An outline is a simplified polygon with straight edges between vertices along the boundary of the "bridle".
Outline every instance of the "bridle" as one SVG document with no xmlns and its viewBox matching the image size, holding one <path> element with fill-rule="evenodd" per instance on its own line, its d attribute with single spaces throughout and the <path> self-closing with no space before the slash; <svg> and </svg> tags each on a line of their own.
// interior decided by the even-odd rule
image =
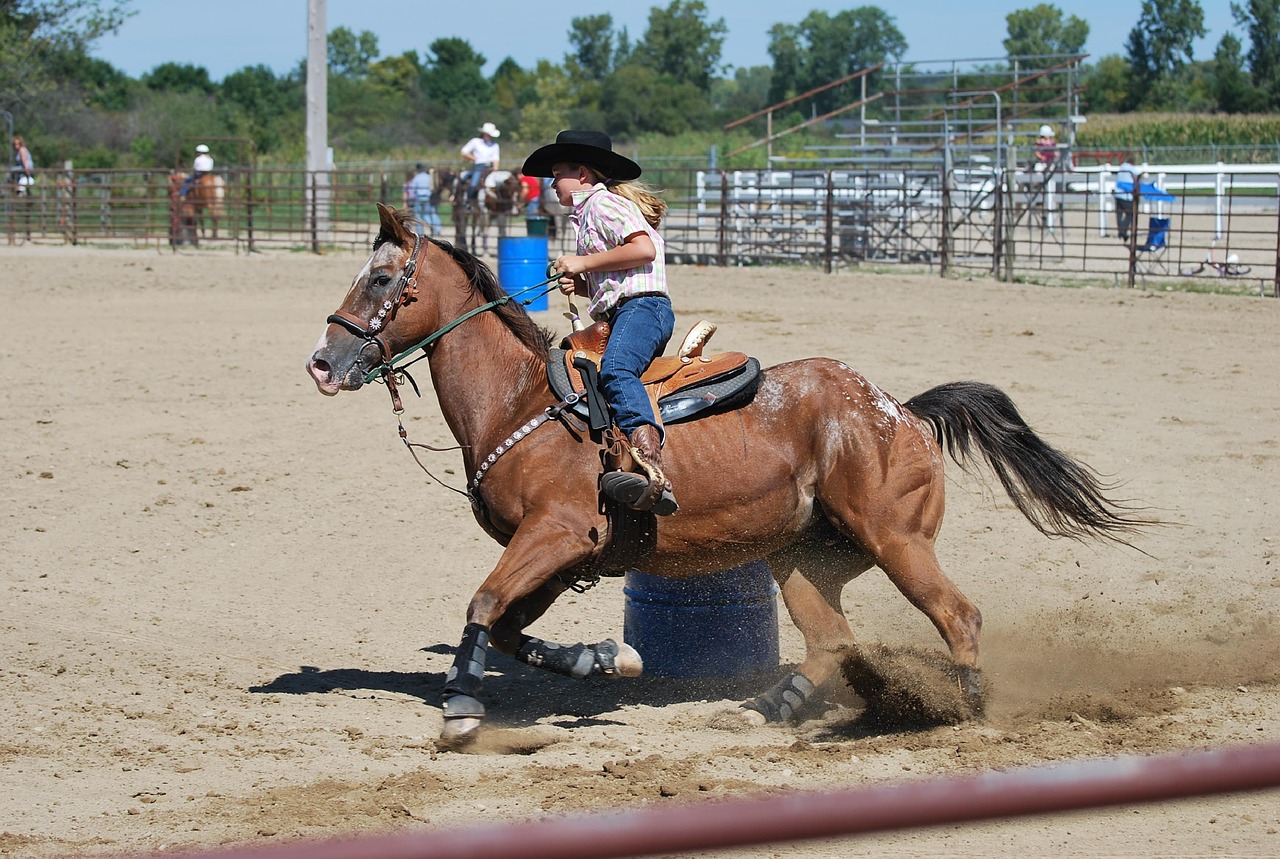
<svg viewBox="0 0 1280 859">
<path fill-rule="evenodd" d="M 413 251 L 401 272 L 391 296 L 383 301 L 376 314 L 366 322 L 344 309 L 340 308 L 327 317 L 327 322 L 337 324 L 366 341 L 360 352 L 371 343 L 378 348 L 379 363 L 369 375 L 381 375 L 387 384 L 397 411 L 403 411 L 395 381 L 393 363 L 395 356 L 384 336 L 387 323 L 394 319 L 399 308 L 416 300 L 418 291 L 416 276 L 425 254 L 427 243 L 421 235 L 415 234 Z"/>
<path fill-rule="evenodd" d="M 381 303 L 377 313 L 366 322 L 341 308 L 327 317 L 327 322 L 337 324 L 365 341 L 360 353 L 371 344 L 378 348 L 379 363 L 366 373 L 363 381 L 367 383 L 379 377 L 387 386 L 398 423 L 399 436 L 423 471 L 443 486 L 468 497 L 474 505 L 478 501 L 471 490 L 491 464 L 515 442 L 510 438 L 489 459 L 467 492 L 457 490 L 439 480 L 422 464 L 413 448 L 421 447 L 435 451 L 447 450 L 410 442 L 401 419 L 404 410 L 396 377 L 403 376 L 419 397 L 420 390 L 406 368 L 427 356 L 426 348 L 444 335 L 472 317 L 507 303 L 519 296 L 543 286 L 548 288 L 537 294 L 518 303 L 527 306 L 540 297 L 558 288 L 559 273 L 553 273 L 549 265 L 547 279 L 509 295 L 504 295 L 465 312 L 399 354 L 394 354 L 384 336 L 387 324 L 394 319 L 399 308 L 416 300 L 418 292 L 416 277 L 421 267 L 429 240 L 415 233 L 414 247 L 391 295 Z M 564 401 L 546 410 L 547 417 L 559 418 L 572 401 Z M 547 418 L 541 417 L 515 434 L 514 440 L 518 440 Z M 398 363 L 420 348 L 424 353 L 411 361 Z"/>
</svg>

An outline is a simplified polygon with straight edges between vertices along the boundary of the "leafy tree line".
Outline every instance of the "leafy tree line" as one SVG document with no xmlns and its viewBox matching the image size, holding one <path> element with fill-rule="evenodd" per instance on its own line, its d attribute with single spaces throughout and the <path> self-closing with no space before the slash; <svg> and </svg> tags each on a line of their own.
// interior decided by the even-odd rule
<svg viewBox="0 0 1280 859">
<path fill-rule="evenodd" d="M 442 37 L 417 50 L 382 57 L 375 34 L 338 27 L 328 37 L 330 138 L 342 161 L 429 152 L 450 153 L 484 121 L 494 121 L 517 147 L 540 144 L 565 127 L 604 127 L 619 141 L 683 135 L 714 143 L 723 124 L 881 62 L 902 60 L 909 47 L 892 14 L 870 4 L 832 13 L 814 9 L 796 23 L 776 23 L 768 30 L 768 64 L 730 69 L 722 59 L 726 20 L 710 18 L 703 0 L 672 0 L 650 9 L 645 31 L 635 37 L 604 12 L 571 19 L 565 56 L 524 68 L 508 57 L 486 76 L 487 57 L 462 38 Z M 303 157 L 305 59 L 284 75 L 262 65 L 244 67 L 216 81 L 200 66 L 166 62 L 135 79 L 89 53 L 95 40 L 117 29 L 130 15 L 128 0 L 0 0 L 0 109 L 10 111 L 42 165 L 72 158 L 81 166 L 166 166 L 186 162 L 197 138 L 252 140 L 257 154 L 277 163 L 298 163 Z M 1195 59 L 1191 45 L 1205 34 L 1200 0 L 1144 0 L 1122 55 L 1103 56 L 1087 65 L 1082 79 L 1089 112 L 1161 111 L 1264 112 L 1280 108 L 1280 0 L 1244 0 L 1230 4 L 1238 31 L 1225 33 L 1211 58 Z M 1010 57 L 1081 54 L 1090 25 L 1047 2 L 1009 13 L 1003 45 Z M 825 91 L 774 120 L 777 126 L 841 108 L 859 98 L 858 82 Z M 871 86 L 884 89 L 886 80 L 873 78 Z"/>
</svg>

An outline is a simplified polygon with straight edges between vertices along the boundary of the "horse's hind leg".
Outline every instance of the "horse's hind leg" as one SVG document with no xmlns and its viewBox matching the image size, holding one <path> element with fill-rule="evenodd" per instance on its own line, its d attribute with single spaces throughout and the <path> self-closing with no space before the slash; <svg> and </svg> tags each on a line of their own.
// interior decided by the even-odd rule
<svg viewBox="0 0 1280 859">
<path fill-rule="evenodd" d="M 976 606 L 966 598 L 942 570 L 935 553 L 935 539 L 941 525 L 944 505 L 944 478 L 939 460 L 927 452 L 907 452 L 897 457 L 899 464 L 878 487 L 845 496 L 852 502 L 843 506 L 829 500 L 825 492 L 822 498 L 825 508 L 842 531 L 847 529 L 868 552 L 898 590 L 932 622 L 948 646 L 967 698 L 980 707 L 981 694 L 978 668 L 981 615 Z"/>
<path fill-rule="evenodd" d="M 779 584 L 785 607 L 805 641 L 805 657 L 798 667 L 767 691 L 741 705 L 749 722 L 785 721 L 797 715 L 813 693 L 835 675 L 847 653 L 855 643 L 853 632 L 842 610 L 841 593 L 847 583 L 872 565 L 871 559 L 852 541 L 836 532 L 825 522 L 819 525 L 813 535 L 795 546 L 771 556 L 768 562 Z"/>
</svg>

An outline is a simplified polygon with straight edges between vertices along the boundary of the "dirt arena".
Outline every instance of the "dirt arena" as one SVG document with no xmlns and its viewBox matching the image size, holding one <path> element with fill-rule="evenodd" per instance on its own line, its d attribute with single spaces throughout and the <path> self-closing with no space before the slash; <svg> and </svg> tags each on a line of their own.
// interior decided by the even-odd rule
<svg viewBox="0 0 1280 859">
<path fill-rule="evenodd" d="M 329 399 L 318 395 L 303 365 L 363 257 L 0 247 L 0 285 L 7 317 L 0 396 L 3 602 L 0 606 L 0 854 L 36 857 L 148 852 L 514 820 L 651 805 L 704 802 L 758 790 L 820 789 L 1096 757 L 1280 740 L 1280 383 L 1280 303 L 1272 299 L 845 274 L 827 277 L 804 269 L 672 270 L 679 330 L 703 316 L 720 323 L 717 346 L 750 352 L 767 364 L 818 354 L 843 359 L 901 400 L 943 381 L 976 378 L 1004 387 L 1046 439 L 1112 476 L 1167 524 L 1137 538 L 1137 550 L 1044 539 L 1021 518 L 992 478 L 949 467 L 949 512 L 938 551 L 950 575 L 985 614 L 984 663 L 994 691 L 987 719 L 954 727 L 884 734 L 859 722 L 859 700 L 838 687 L 799 725 L 726 731 L 716 715 L 773 681 L 767 677 L 699 683 L 654 679 L 576 684 L 494 656 L 486 689 L 492 718 L 517 754 L 465 755 L 438 751 L 439 695 L 472 591 L 499 555 L 460 496 L 428 481 L 403 448 L 382 387 Z M 1280 855 L 1280 791 L 835 841 L 782 844 L 721 854 L 751 857 L 1188 855 Z M 846 611 L 862 641 L 941 648 L 933 628 L 874 569 L 845 589 Z M 549 640 L 592 641 L 622 634 L 622 582 L 611 579 L 584 595 L 568 594 L 531 631 Z M 415 442 L 452 444 L 429 392 L 407 403 L 406 424 Z M 424 461 L 444 480 L 463 484 L 456 453 L 427 454 Z M 799 660 L 800 638 L 783 620 L 782 662 Z M 543 322 L 564 332 L 556 304 Z"/>
</svg>

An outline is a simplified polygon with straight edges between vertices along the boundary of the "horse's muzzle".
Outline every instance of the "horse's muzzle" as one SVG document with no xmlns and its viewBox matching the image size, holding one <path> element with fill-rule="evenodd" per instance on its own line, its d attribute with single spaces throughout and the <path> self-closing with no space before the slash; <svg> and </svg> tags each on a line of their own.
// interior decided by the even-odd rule
<svg viewBox="0 0 1280 859">
<path fill-rule="evenodd" d="M 364 374 L 359 361 L 354 362 L 343 372 L 336 370 L 318 351 L 307 361 L 307 371 L 321 393 L 327 396 L 333 396 L 344 390 L 356 390 L 364 386 Z"/>
</svg>

